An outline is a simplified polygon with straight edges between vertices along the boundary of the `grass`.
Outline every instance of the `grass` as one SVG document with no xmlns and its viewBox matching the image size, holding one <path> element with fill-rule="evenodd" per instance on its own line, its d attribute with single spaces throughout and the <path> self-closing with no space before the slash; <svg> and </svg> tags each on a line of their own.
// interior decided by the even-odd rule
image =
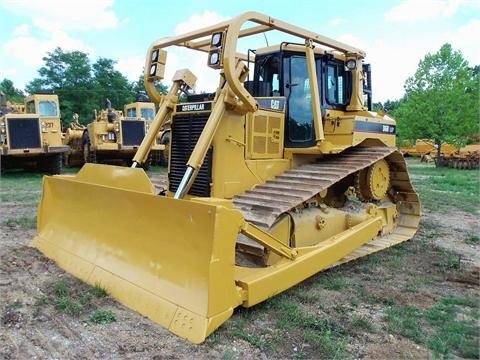
<svg viewBox="0 0 480 360">
<path fill-rule="evenodd" d="M 228 339 L 242 339 L 254 347 L 275 358 L 286 358 L 299 359 L 317 357 L 332 359 L 343 359 L 348 358 L 347 348 L 348 340 L 340 331 L 343 327 L 329 318 L 320 317 L 313 313 L 308 312 L 304 306 L 298 301 L 304 289 L 301 284 L 293 290 L 272 298 L 268 301 L 251 308 L 237 310 L 235 316 L 206 340 L 209 344 L 223 343 Z M 258 327 L 255 321 L 273 321 L 268 326 Z M 229 353 L 224 354 L 229 357 Z"/>
<path fill-rule="evenodd" d="M 35 229 L 37 220 L 36 217 L 32 217 L 23 216 L 16 218 L 9 218 L 5 220 L 3 220 L 1 224 L 6 226 L 15 228 L 17 227 L 24 230 Z"/>
<path fill-rule="evenodd" d="M 41 185 L 43 175 L 39 173 L 17 172 L 8 172 L 1 175 L 0 184 L 0 202 L 19 202 L 27 204 L 33 204 L 38 203 L 40 199 Z"/>
<path fill-rule="evenodd" d="M 107 324 L 116 321 L 116 319 L 115 315 L 112 311 L 108 310 L 102 310 L 98 309 L 93 311 L 93 312 L 90 316 L 90 321 L 95 323 L 98 324 Z"/>
<path fill-rule="evenodd" d="M 462 170 L 446 168 L 437 168 L 425 165 L 421 166 L 417 164 L 418 160 L 411 159 L 409 162 L 409 172 L 412 177 L 412 181 L 416 189 L 420 194 L 423 207 L 431 211 L 439 212 L 446 211 L 452 208 L 461 210 L 478 215 L 479 206 L 480 186 L 480 170 Z"/>
<path fill-rule="evenodd" d="M 480 300 L 471 298 L 447 296 L 441 299 L 432 307 L 424 310 L 411 306 L 393 306 L 387 310 L 386 317 L 389 332 L 407 337 L 419 344 L 426 345 L 433 353 L 435 357 L 444 358 L 451 358 L 458 356 L 465 358 L 479 358 L 480 354 L 478 345 L 480 337 L 478 325 Z"/>
<path fill-rule="evenodd" d="M 110 323 L 116 320 L 115 314 L 111 310 L 106 310 L 99 308 L 103 305 L 100 300 L 108 296 L 107 292 L 99 283 L 91 287 L 76 280 L 70 280 L 68 281 L 63 279 L 56 282 L 48 288 L 45 295 L 37 299 L 36 305 L 39 306 L 53 305 L 56 310 L 62 313 L 75 317 L 80 317 L 90 312 L 89 319 L 92 323 L 105 324 Z"/>
<path fill-rule="evenodd" d="M 472 235 L 467 236 L 464 240 L 465 243 L 471 245 L 476 245 L 480 244 L 480 236 L 471 234 Z"/>
</svg>

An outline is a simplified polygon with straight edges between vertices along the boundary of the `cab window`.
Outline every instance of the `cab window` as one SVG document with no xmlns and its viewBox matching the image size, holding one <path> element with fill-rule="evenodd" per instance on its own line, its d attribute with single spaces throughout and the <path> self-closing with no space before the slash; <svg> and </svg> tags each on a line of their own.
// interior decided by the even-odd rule
<svg viewBox="0 0 480 360">
<path fill-rule="evenodd" d="M 154 118 L 154 110 L 150 108 L 142 108 L 141 111 L 141 117 L 145 119 L 146 120 L 153 120 Z"/>
<path fill-rule="evenodd" d="M 43 101 L 39 101 L 39 115 L 42 116 L 51 117 L 58 116 L 57 107 L 56 102 L 52 101 L 42 100 Z"/>
<path fill-rule="evenodd" d="M 327 64 L 325 84 L 326 90 L 326 100 L 329 105 L 336 106 L 343 106 L 347 104 L 347 98 L 345 82 L 346 78 L 343 63 L 332 62 Z"/>
</svg>

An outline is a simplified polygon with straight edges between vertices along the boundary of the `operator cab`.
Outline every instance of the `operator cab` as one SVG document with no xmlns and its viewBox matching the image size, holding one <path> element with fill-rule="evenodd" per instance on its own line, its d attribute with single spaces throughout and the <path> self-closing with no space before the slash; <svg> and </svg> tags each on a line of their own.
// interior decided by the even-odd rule
<svg viewBox="0 0 480 360">
<path fill-rule="evenodd" d="M 248 91 L 255 97 L 270 97 L 281 96 L 286 98 L 285 146 L 296 148 L 315 146 L 315 132 L 310 85 L 304 46 L 284 43 L 279 46 L 256 50 L 254 74 L 252 81 L 248 81 L 245 85 Z M 316 76 L 320 93 L 322 118 L 327 110 L 335 110 L 346 111 L 352 94 L 352 74 L 346 67 L 341 55 L 335 55 L 320 49 L 315 51 Z M 371 93 L 367 88 L 363 90 L 367 94 Z"/>
</svg>

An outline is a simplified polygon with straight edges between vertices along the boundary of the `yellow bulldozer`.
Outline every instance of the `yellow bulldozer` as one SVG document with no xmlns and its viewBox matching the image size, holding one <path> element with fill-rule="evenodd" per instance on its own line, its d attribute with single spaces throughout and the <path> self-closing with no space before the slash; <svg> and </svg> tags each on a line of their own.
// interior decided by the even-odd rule
<svg viewBox="0 0 480 360">
<path fill-rule="evenodd" d="M 110 100 L 106 98 L 106 108 L 98 112 L 94 110 L 94 121 L 87 125 L 88 141 L 88 155 L 85 161 L 93 163 L 104 163 L 124 165 L 130 165 L 135 154 L 151 124 L 151 120 L 145 119 L 142 114 L 148 115 L 148 111 L 142 111 L 142 107 L 135 103 L 127 105 L 127 111 L 133 112 L 132 108 L 140 110 L 134 116 L 126 117 L 121 110 L 115 110 L 112 106 Z M 151 161 L 150 154 L 148 154 L 147 159 L 141 166 L 148 167 Z M 149 111 L 154 104 L 152 103 L 146 107 Z"/>
<path fill-rule="evenodd" d="M 148 50 L 145 68 L 145 85 L 150 98 L 160 104 L 154 121 L 137 152 L 130 168 L 88 163 L 74 176 L 45 177 L 38 213 L 38 233 L 32 244 L 67 271 L 91 284 L 101 284 L 116 299 L 191 342 L 200 343 L 231 316 L 237 306 L 251 307 L 274 296 L 320 271 L 398 244 L 413 237 L 419 225 L 420 205 L 418 196 L 412 186 L 403 156 L 395 147 L 396 124 L 392 118 L 370 111 L 372 100 L 370 66 L 364 62 L 365 54 L 362 50 L 260 13 L 246 12 L 229 20 L 181 35 L 159 38 Z M 168 95 L 161 96 L 153 84 L 164 77 L 168 47 L 182 46 L 193 52 L 192 60 L 205 53 L 207 66 L 218 74 L 217 90 L 208 96 L 191 94 L 197 78 L 187 69 L 176 70 Z M 139 166 L 146 161 L 149 149 L 159 130 L 169 118 L 171 126 L 167 192 L 157 195 L 149 178 Z M 280 41 L 278 45 L 252 49 L 269 34 Z"/>
<path fill-rule="evenodd" d="M 87 126 L 80 123 L 78 114 L 74 112 L 73 116 L 73 120 L 65 131 L 63 137 L 63 143 L 71 148 L 70 149 L 69 153 L 64 156 L 64 164 L 67 166 L 81 166 L 88 160 L 89 150 L 88 146 L 89 142 L 89 137 L 88 133 Z"/>
<path fill-rule="evenodd" d="M 5 94 L 1 94 L 0 129 L 1 170 L 22 168 L 28 170 L 34 170 L 54 174 L 60 174 L 62 167 L 62 157 L 69 152 L 69 147 L 63 144 L 62 138 L 60 112 L 58 95 L 50 93 L 38 93 L 26 97 L 23 104 L 13 104 L 7 101 Z"/>
<path fill-rule="evenodd" d="M 70 166 L 82 165 L 86 162 L 107 162 L 126 163 L 130 162 L 153 120 L 155 115 L 155 104 L 151 102 L 135 102 L 124 105 L 124 112 L 113 109 L 110 100 L 106 99 L 107 108 L 99 112 L 94 111 L 94 121 L 87 125 L 80 124 L 78 114 L 73 114 L 73 121 L 66 130 L 64 136 L 64 143 L 70 146 L 71 151 L 65 158 L 65 165 Z M 160 144 L 161 137 L 164 132 L 160 131 L 156 142 L 152 145 L 151 154 L 159 158 L 163 153 L 165 146 Z"/>
<path fill-rule="evenodd" d="M 168 120 L 159 131 L 156 139 L 153 143 L 150 151 L 151 165 L 161 165 L 166 166 L 169 152 L 170 127 L 170 123 Z M 124 113 L 127 118 L 136 118 L 140 120 L 145 120 L 147 123 L 147 129 L 151 124 L 155 116 L 156 108 L 154 102 L 144 101 L 138 101 L 124 105 Z"/>
</svg>

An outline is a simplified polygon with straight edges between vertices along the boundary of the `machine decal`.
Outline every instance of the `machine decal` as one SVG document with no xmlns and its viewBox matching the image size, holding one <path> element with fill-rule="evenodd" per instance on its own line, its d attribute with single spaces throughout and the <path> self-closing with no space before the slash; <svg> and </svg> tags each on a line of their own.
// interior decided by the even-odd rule
<svg viewBox="0 0 480 360">
<path fill-rule="evenodd" d="M 391 134 L 395 134 L 396 132 L 396 125 L 377 123 L 373 122 L 369 122 L 357 120 L 355 123 L 355 131 L 361 132 L 382 133 Z"/>
<path fill-rule="evenodd" d="M 285 107 L 285 98 L 281 97 L 277 97 L 275 98 L 258 98 L 256 99 L 258 103 L 260 109 L 267 110 L 271 110 L 284 111 Z"/>
<path fill-rule="evenodd" d="M 207 111 L 211 110 L 212 103 L 210 102 L 204 102 L 202 103 L 197 103 L 181 104 L 177 105 L 176 110 L 178 112 L 200 111 Z"/>
</svg>

